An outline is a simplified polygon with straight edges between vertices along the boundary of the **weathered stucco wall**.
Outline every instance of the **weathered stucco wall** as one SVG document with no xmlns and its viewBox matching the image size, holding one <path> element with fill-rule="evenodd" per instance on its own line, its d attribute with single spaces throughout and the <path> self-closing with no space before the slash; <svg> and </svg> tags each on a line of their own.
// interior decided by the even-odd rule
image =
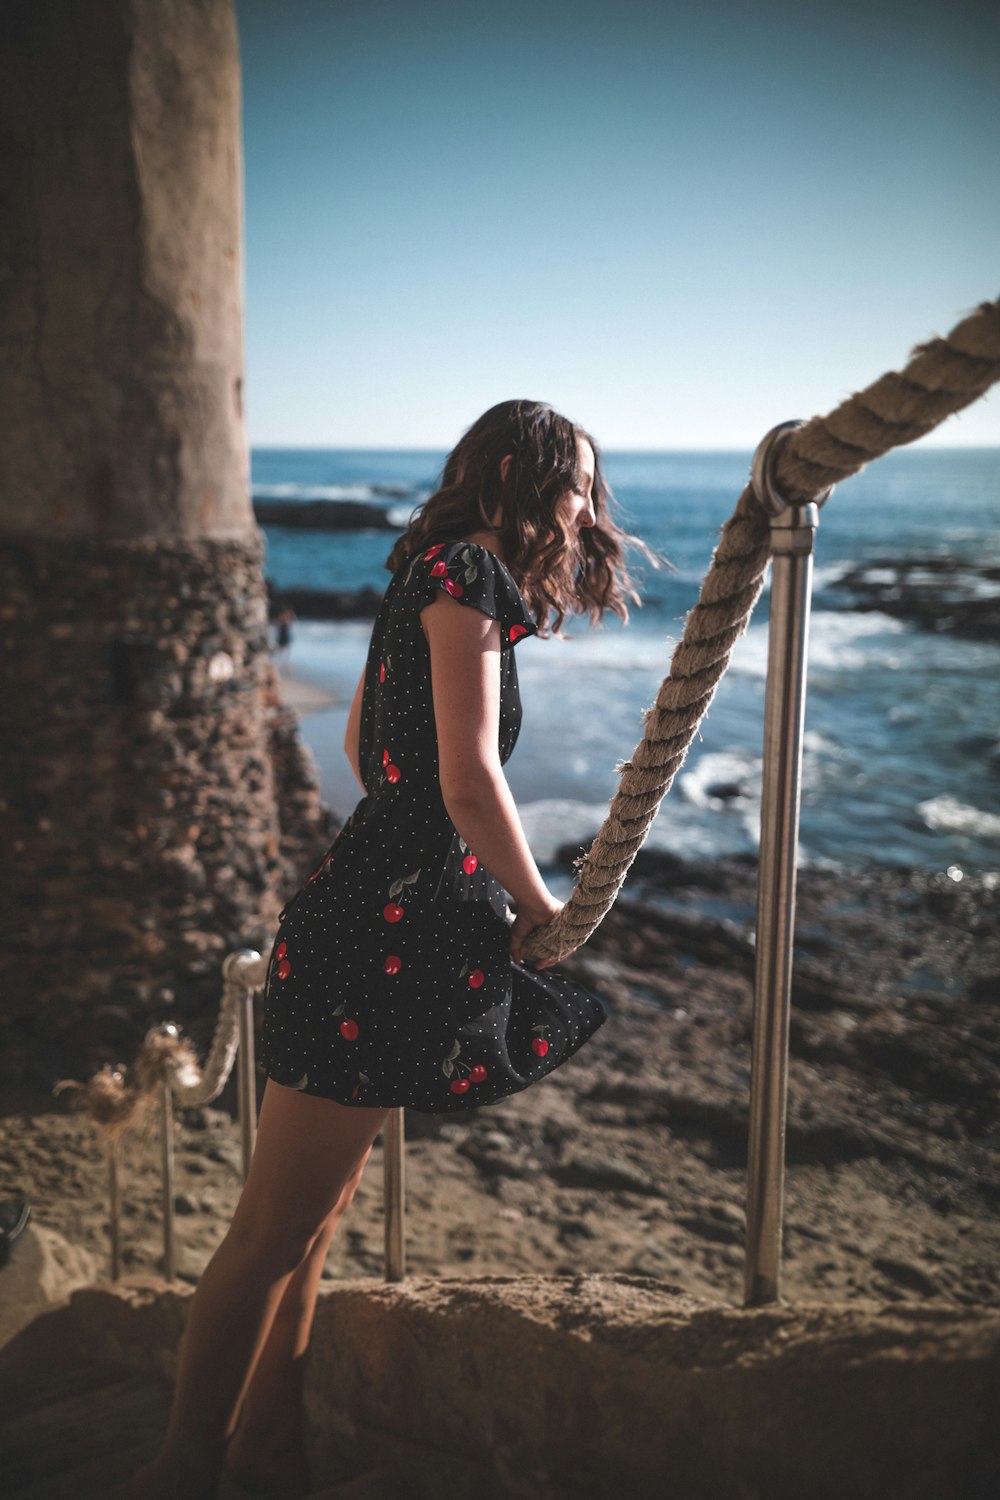
<svg viewBox="0 0 1000 1500">
<path fill-rule="evenodd" d="M 359 1471 L 384 1470 L 384 1493 L 420 1500 L 602 1500 L 619 1495 L 652 1500 L 671 1494 L 689 1500 L 980 1500 L 1000 1482 L 1000 1311 L 938 1303 L 917 1307 L 866 1302 L 745 1309 L 695 1298 L 645 1277 L 586 1275 L 555 1277 L 413 1278 L 394 1285 L 365 1279 L 339 1282 L 321 1296 L 305 1378 L 314 1479 L 318 1487 Z M 61 1338 L 62 1347 L 172 1376 L 191 1290 L 137 1282 L 76 1291 L 66 1311 L 41 1320 L 10 1347 L 21 1359 Z"/>
<path fill-rule="evenodd" d="M 0 33 L 0 145 L 5 166 L 4 214 L 0 215 L 0 414 L 5 434 L 0 469 L 0 533 L 46 537 L 213 533 L 252 528 L 243 415 L 242 196 L 239 59 L 232 0 L 123 0 L 11 0 Z"/>
</svg>

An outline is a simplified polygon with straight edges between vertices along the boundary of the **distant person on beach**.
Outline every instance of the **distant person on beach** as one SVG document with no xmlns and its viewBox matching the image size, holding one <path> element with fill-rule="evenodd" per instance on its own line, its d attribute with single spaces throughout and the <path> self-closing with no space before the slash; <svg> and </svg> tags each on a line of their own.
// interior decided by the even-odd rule
<svg viewBox="0 0 1000 1500">
<path fill-rule="evenodd" d="M 533 857 L 503 770 L 522 727 L 515 645 L 529 636 L 556 637 L 570 614 L 629 616 L 626 598 L 640 602 L 624 563 L 623 542 L 649 548 L 617 527 L 594 438 L 545 404 L 517 399 L 492 407 L 469 428 L 445 462 L 441 481 L 385 559 L 391 580 L 381 603 L 348 718 L 343 748 L 364 793 L 322 861 L 283 909 L 268 965 L 260 1059 L 267 1075 L 251 1168 L 228 1232 L 201 1276 L 187 1319 L 167 1436 L 157 1457 L 116 1493 L 120 1500 L 209 1500 L 224 1470 L 251 1487 L 304 1495 L 311 1486 L 303 1442 L 302 1371 L 327 1251 L 391 1110 L 457 1114 L 498 1102 L 544 1079 L 594 1036 L 609 1014 L 603 997 L 543 962 L 531 968 L 521 959 L 525 939 L 561 911 Z"/>
<path fill-rule="evenodd" d="M 292 625 L 297 617 L 294 610 L 287 608 L 281 611 L 277 618 L 276 626 L 275 649 L 274 653 L 276 660 L 280 662 L 290 656 L 290 651 L 292 640 Z"/>
</svg>

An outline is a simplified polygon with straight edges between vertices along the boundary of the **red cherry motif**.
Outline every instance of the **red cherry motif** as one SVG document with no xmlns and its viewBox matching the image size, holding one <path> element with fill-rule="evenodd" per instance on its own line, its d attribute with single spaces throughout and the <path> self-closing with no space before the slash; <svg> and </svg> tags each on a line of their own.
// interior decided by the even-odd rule
<svg viewBox="0 0 1000 1500">
<path fill-rule="evenodd" d="M 348 1040 L 353 1040 L 357 1038 L 359 1029 L 356 1021 L 352 1019 L 345 1019 L 340 1025 L 340 1033 Z"/>
<path fill-rule="evenodd" d="M 287 944 L 282 940 L 277 946 L 275 953 L 276 959 L 280 960 L 285 957 L 287 950 Z"/>
<path fill-rule="evenodd" d="M 470 875 L 474 873 L 477 867 L 478 862 L 477 858 L 474 854 L 468 853 L 463 860 L 463 866 L 464 872 Z"/>
<path fill-rule="evenodd" d="M 383 767 L 387 767 L 390 761 L 390 757 L 388 749 L 384 749 L 383 752 L 382 763 Z"/>
<path fill-rule="evenodd" d="M 380 662 L 379 679 L 380 683 L 384 683 L 386 675 L 386 671 L 385 662 Z"/>
<path fill-rule="evenodd" d="M 455 598 L 461 597 L 464 592 L 463 586 L 451 579 L 445 579 L 444 588 Z"/>
<path fill-rule="evenodd" d="M 401 770 L 395 765 L 390 763 L 386 767 L 386 777 L 389 782 L 395 784 L 401 779 Z"/>
<path fill-rule="evenodd" d="M 390 902 L 383 908 L 383 914 L 386 921 L 393 923 L 400 921 L 404 915 L 404 907 Z"/>
<path fill-rule="evenodd" d="M 426 551 L 424 555 L 424 560 L 429 560 L 442 550 L 444 543 L 436 544 Z"/>
<path fill-rule="evenodd" d="M 292 968 L 289 959 L 285 958 L 279 962 L 277 970 L 279 979 L 284 980 L 290 975 Z"/>
<path fill-rule="evenodd" d="M 469 978 L 469 984 L 472 988 L 477 989 L 483 985 L 485 976 L 482 970 L 477 968 L 470 973 Z"/>
<path fill-rule="evenodd" d="M 387 975 L 395 975 L 401 970 L 402 962 L 398 955 L 391 954 L 386 956 L 384 963 L 384 969 Z"/>
<path fill-rule="evenodd" d="M 509 633 L 509 641 L 513 643 L 523 636 L 528 634 L 527 628 L 519 624 L 511 625 Z"/>
<path fill-rule="evenodd" d="M 532 1049 L 534 1053 L 540 1057 L 544 1057 L 547 1053 L 549 1049 L 549 1043 L 544 1037 L 535 1037 L 532 1041 Z"/>
<path fill-rule="evenodd" d="M 450 1091 L 457 1094 L 463 1094 L 468 1091 L 470 1084 L 469 1078 L 454 1078 L 450 1084 Z"/>
<path fill-rule="evenodd" d="M 477 1064 L 472 1067 L 469 1076 L 470 1083 L 478 1083 L 484 1081 L 487 1076 L 487 1070 L 483 1064 Z"/>
<path fill-rule="evenodd" d="M 447 565 L 443 559 L 435 563 L 431 570 L 431 575 L 437 577 L 443 576 L 447 570 Z"/>
</svg>

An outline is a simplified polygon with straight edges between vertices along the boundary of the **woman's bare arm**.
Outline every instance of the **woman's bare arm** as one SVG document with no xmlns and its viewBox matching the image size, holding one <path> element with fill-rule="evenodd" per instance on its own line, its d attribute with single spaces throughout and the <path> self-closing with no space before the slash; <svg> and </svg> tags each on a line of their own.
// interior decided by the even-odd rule
<svg viewBox="0 0 1000 1500">
<path fill-rule="evenodd" d="M 440 784 L 445 807 L 457 831 L 522 910 L 537 914 L 541 922 L 559 905 L 548 890 L 532 854 L 500 762 L 498 746 L 500 707 L 500 623 L 442 593 L 421 611 L 421 623 L 430 647 L 433 704 L 437 736 Z"/>
<path fill-rule="evenodd" d="M 363 670 L 355 691 L 348 717 L 345 733 L 344 750 L 363 792 L 367 795 L 367 790 L 361 777 L 359 751 L 361 710 L 366 672 Z"/>
</svg>

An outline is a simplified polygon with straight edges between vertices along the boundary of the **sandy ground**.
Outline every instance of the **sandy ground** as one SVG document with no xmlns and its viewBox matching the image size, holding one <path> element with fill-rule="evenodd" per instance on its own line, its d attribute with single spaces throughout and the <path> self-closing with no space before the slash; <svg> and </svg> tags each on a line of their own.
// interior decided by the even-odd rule
<svg viewBox="0 0 1000 1500">
<path fill-rule="evenodd" d="M 546 1080 L 495 1106 L 450 1117 L 406 1113 L 406 1269 L 409 1274 L 635 1272 L 734 1305 L 743 1304 L 748 1103 L 752 1017 L 752 946 L 745 923 L 708 914 L 720 901 L 728 912 L 746 912 L 753 899 L 753 870 L 745 863 L 676 867 L 640 857 L 631 888 L 589 943 L 563 966 L 607 995 L 613 1015 L 588 1045 Z M 795 991 L 791 1026 L 781 1294 L 786 1301 L 859 1298 L 994 1305 L 1000 1297 L 1000 1130 L 998 1110 L 1000 927 L 992 888 L 953 889 L 943 877 L 873 873 L 844 882 L 829 872 L 800 873 Z M 91 1126 L 59 1098 L 27 1093 L 0 1100 L 0 1191 L 27 1191 L 37 1221 L 108 1263 L 107 1164 Z M 175 1197 L 179 1277 L 194 1282 L 224 1233 L 241 1189 L 238 1127 L 227 1107 L 177 1112 Z M 156 1128 L 145 1142 L 129 1136 L 124 1150 L 124 1272 L 158 1271 L 162 1264 L 160 1146 Z M 350 1212 L 330 1249 L 326 1278 L 383 1274 L 383 1163 L 380 1137 Z M 235 1098 L 232 1079 L 218 1104 Z"/>
</svg>

